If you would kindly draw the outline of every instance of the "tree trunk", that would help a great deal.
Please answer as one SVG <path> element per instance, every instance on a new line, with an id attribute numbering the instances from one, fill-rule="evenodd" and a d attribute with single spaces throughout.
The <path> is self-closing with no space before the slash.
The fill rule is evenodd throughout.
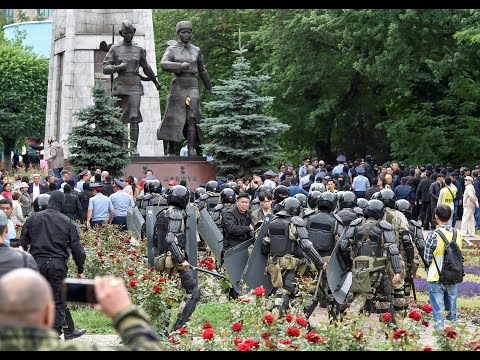
<path id="1" fill-rule="evenodd" d="M 15 143 L 15 139 L 9 138 L 10 137 L 5 137 L 3 138 L 4 146 L 4 151 L 3 149 L 4 157 L 4 166 L 5 170 L 9 171 L 12 170 L 12 163 L 11 158 L 12 160 L 11 154 L 14 148 Z"/>

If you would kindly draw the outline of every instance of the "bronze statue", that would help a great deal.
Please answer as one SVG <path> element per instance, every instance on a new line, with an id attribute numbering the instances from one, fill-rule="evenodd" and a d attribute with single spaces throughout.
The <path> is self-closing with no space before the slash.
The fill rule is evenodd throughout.
<path id="1" fill-rule="evenodd" d="M 137 29 L 128 20 L 124 20 L 118 33 L 123 37 L 123 41 L 112 45 L 105 57 L 103 64 L 103 74 L 107 74 L 119 73 L 113 82 L 113 87 L 112 94 L 120 99 L 116 104 L 122 108 L 121 121 L 125 124 L 130 124 L 130 138 L 132 142 L 130 146 L 132 150 L 133 154 L 138 154 L 137 149 L 139 130 L 139 125 L 143 120 L 140 110 L 141 95 L 144 95 L 143 86 L 140 80 L 149 80 L 153 82 L 158 90 L 160 86 L 153 71 L 147 62 L 145 49 L 137 45 L 132 40 Z M 143 77 L 138 73 L 141 66 L 147 78 Z"/>
<path id="2" fill-rule="evenodd" d="M 200 100 L 196 76 L 197 72 L 207 91 L 212 91 L 212 85 L 206 69 L 200 49 L 189 42 L 192 36 L 192 23 L 188 21 L 179 21 L 176 26 L 176 31 L 179 36 L 180 41 L 168 46 L 161 60 L 160 66 L 165 71 L 171 72 L 175 75 L 171 83 L 163 119 L 157 131 L 157 140 L 168 140 L 167 155 L 175 155 L 174 143 L 182 141 L 183 137 L 188 139 L 188 156 L 197 156 L 195 146 L 203 143 L 203 134 L 199 126 L 201 118 Z"/>

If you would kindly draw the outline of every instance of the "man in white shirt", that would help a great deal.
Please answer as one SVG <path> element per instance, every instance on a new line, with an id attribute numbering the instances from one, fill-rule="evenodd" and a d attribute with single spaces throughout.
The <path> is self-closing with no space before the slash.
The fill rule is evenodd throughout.
<path id="1" fill-rule="evenodd" d="M 4 212 L 7 218 L 7 223 L 8 231 L 6 235 L 4 240 L 5 244 L 10 245 L 11 240 L 16 238 L 16 232 L 15 227 L 10 217 L 12 213 L 13 209 L 12 201 L 4 198 L 4 199 L 0 200 L 0 211 Z"/>

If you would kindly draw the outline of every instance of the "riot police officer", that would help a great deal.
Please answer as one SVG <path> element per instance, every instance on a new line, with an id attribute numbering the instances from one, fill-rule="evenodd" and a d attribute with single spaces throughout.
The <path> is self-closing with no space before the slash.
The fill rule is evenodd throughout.
<path id="1" fill-rule="evenodd" d="M 202 195 L 198 203 L 198 210 L 202 210 L 205 206 L 210 214 L 214 208 L 219 202 L 220 194 L 219 185 L 216 180 L 209 180 L 205 186 L 206 194 Z"/>
<path id="2" fill-rule="evenodd" d="M 220 193 L 220 203 L 214 207 L 211 213 L 211 217 L 223 235 L 223 222 L 224 212 L 235 204 L 236 200 L 236 193 L 232 188 L 226 187 Z"/>
<path id="3" fill-rule="evenodd" d="M 353 281 L 350 291 L 355 297 L 346 310 L 349 313 L 358 313 L 363 310 L 368 300 L 372 301 L 373 297 L 376 297 L 375 309 L 377 313 L 386 313 L 391 305 L 392 290 L 386 272 L 386 267 L 389 263 L 395 274 L 392 280 L 397 284 L 401 279 L 400 256 L 395 241 L 395 236 L 392 226 L 384 220 L 385 206 L 381 201 L 374 199 L 368 201 L 364 210 L 364 218 L 353 220 L 340 242 L 339 249 L 344 262 L 352 267 Z"/>
<path id="4" fill-rule="evenodd" d="M 326 269 L 326 263 L 315 249 L 308 237 L 308 232 L 306 228 L 304 220 L 299 217 L 300 211 L 300 202 L 294 198 L 288 198 L 282 201 L 281 210 L 277 213 L 269 224 L 268 233 L 264 238 L 261 245 L 263 254 L 268 256 L 267 270 L 271 277 L 273 286 L 276 288 L 276 298 L 274 308 L 279 311 L 279 316 L 282 317 L 288 306 L 290 301 L 296 294 L 296 278 L 302 276 L 309 258 L 319 270 L 321 268 Z M 303 258 L 305 254 L 308 258 Z"/>
<path id="5" fill-rule="evenodd" d="M 172 329 L 172 332 L 184 326 L 193 313 L 200 298 L 200 291 L 198 287 L 198 282 L 191 268 L 186 250 L 186 235 L 185 231 L 186 227 L 187 215 L 186 208 L 189 203 L 190 193 L 183 185 L 175 185 L 167 198 L 168 208 L 161 210 L 157 216 L 156 226 L 157 236 L 157 242 L 159 251 L 158 255 L 155 259 L 155 267 L 159 270 L 170 274 L 179 273 L 182 288 L 186 291 L 186 301 L 183 310 L 179 313 L 176 321 Z"/>
<path id="6" fill-rule="evenodd" d="M 416 272 L 419 262 L 418 258 L 422 259 L 426 269 L 429 268 L 423 256 L 425 249 L 425 241 L 420 223 L 411 219 L 412 215 L 412 206 L 410 202 L 404 199 L 396 200 L 395 209 L 404 214 L 408 221 L 408 225 L 410 237 L 410 242 L 406 242 L 403 244 L 404 250 L 404 260 L 406 265 L 404 291 L 406 306 L 407 307 L 409 303 L 411 291 L 414 285 L 413 282 L 416 276 Z M 413 242 L 418 251 L 418 255 L 414 254 L 414 249 L 412 243 Z"/>
<path id="7" fill-rule="evenodd" d="M 281 204 L 284 200 L 290 196 L 290 195 L 289 191 L 287 187 L 283 185 L 276 186 L 273 192 L 273 202 L 272 204 L 273 214 L 275 214 L 282 210 L 282 208 Z"/>
<path id="8" fill-rule="evenodd" d="M 378 199 L 384 203 L 385 207 L 385 220 L 392 225 L 395 234 L 396 244 L 400 254 L 400 260 L 402 280 L 394 284 L 392 281 L 394 275 L 391 267 L 388 265 L 386 270 L 392 286 L 394 299 L 393 304 L 396 312 L 405 309 L 407 305 L 404 298 L 404 286 L 406 273 L 405 270 L 405 264 L 404 260 L 405 256 L 404 246 L 411 246 L 411 241 L 408 226 L 408 222 L 404 214 L 395 209 L 396 195 L 391 189 L 386 188 L 379 191 Z"/>
<path id="9" fill-rule="evenodd" d="M 354 220 L 358 217 L 354 209 L 357 205 L 357 199 L 355 194 L 351 191 L 343 191 L 338 193 L 338 212 L 336 213 L 342 220 L 344 227 L 347 228 L 353 220 Z"/>
<path id="10" fill-rule="evenodd" d="M 322 192 L 317 201 L 317 205 L 318 211 L 304 217 L 309 239 L 312 243 L 315 249 L 326 262 L 330 261 L 330 256 L 334 248 L 336 243 L 343 231 L 343 224 L 341 218 L 333 213 L 336 206 L 336 195 L 331 192 Z M 327 284 L 326 273 L 322 271 L 322 276 L 320 286 L 328 292 L 327 297 L 321 296 L 321 307 L 327 307 L 327 303 L 332 306 L 334 298 Z M 311 316 L 316 306 L 316 298 L 310 306 L 306 316 Z M 324 290 L 321 294 L 325 294 Z"/>

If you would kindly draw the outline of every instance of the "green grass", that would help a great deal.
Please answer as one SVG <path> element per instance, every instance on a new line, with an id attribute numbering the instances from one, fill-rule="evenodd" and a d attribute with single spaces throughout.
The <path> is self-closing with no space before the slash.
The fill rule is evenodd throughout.
<path id="1" fill-rule="evenodd" d="M 109 317 L 102 313 L 96 310 L 89 307 L 75 307 L 70 307 L 71 312 L 76 328 L 81 328 L 86 329 L 88 334 L 117 334 L 116 330 L 112 327 L 112 321 Z"/>

